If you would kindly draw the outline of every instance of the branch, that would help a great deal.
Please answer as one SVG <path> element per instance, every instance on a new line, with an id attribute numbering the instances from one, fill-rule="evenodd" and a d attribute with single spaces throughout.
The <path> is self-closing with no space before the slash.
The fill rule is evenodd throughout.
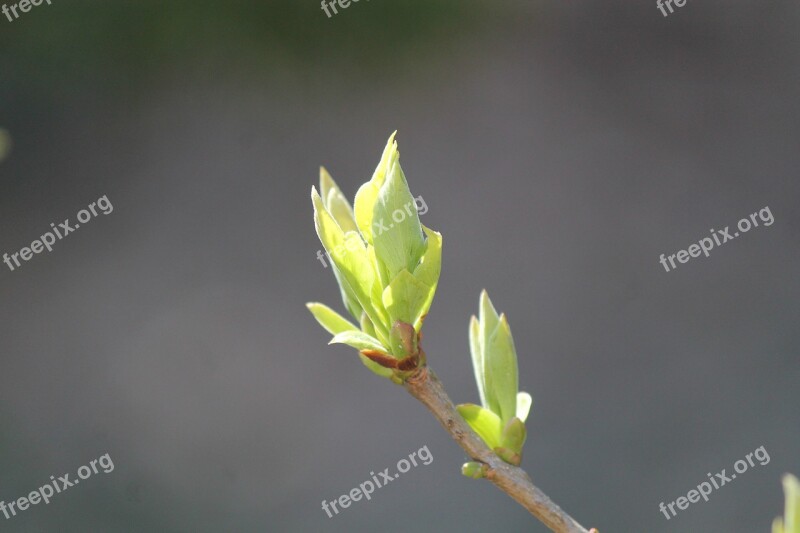
<path id="1" fill-rule="evenodd" d="M 500 459 L 467 424 L 460 415 L 435 374 L 424 365 L 405 381 L 404 386 L 408 392 L 426 406 L 450 435 L 473 460 L 481 462 L 489 468 L 485 476 L 501 490 L 510 496 L 555 533 L 598 533 L 594 529 L 589 532 L 565 512 L 533 484 L 525 471 L 509 464 Z"/>

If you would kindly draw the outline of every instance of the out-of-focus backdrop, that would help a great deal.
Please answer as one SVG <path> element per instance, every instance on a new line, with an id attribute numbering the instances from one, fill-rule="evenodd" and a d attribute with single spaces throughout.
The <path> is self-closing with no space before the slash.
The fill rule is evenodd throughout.
<path id="1" fill-rule="evenodd" d="M 387 137 L 395 128 L 412 193 L 425 199 L 424 223 L 444 234 L 444 271 L 425 329 L 425 352 L 456 402 L 478 401 L 468 354 L 467 323 L 483 287 L 510 319 L 520 357 L 520 385 L 535 396 L 523 465 L 538 485 L 582 523 L 604 532 L 765 532 L 783 507 L 780 475 L 800 471 L 798 213 L 800 154 L 800 6 L 795 2 L 690 2 L 665 18 L 653 2 L 361 1 L 328 18 L 317 1 L 234 2 L 102 2 L 53 0 L 0 23 L 0 122 L 11 141 L 0 169 L 0 253 L 13 254 L 105 194 L 112 207 L 13 271 L 0 263 L 0 500 L 10 502 L 108 452 L 116 467 L 0 523 L 2 531 L 545 532 L 545 528 L 490 484 L 461 477 L 463 454 L 427 412 L 401 389 L 367 371 L 347 346 L 332 347 L 303 304 L 316 299 L 342 309 L 333 276 L 317 259 L 309 191 L 324 163 L 349 197 L 371 175 Z M 775 220 L 667 273 L 657 261 L 767 206 Z M 425 445 L 433 459 L 330 519 L 320 507 Z M 763 445 L 770 463 L 756 466 L 668 521 L 659 509 Z"/>

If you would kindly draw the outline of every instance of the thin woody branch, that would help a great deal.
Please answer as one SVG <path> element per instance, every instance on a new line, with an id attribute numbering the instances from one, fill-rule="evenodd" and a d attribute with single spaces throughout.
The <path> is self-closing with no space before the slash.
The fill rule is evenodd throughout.
<path id="1" fill-rule="evenodd" d="M 334 271 L 345 304 L 355 324 L 324 304 L 313 302 L 306 305 L 318 322 L 333 336 L 330 343 L 344 343 L 358 350 L 362 361 L 372 372 L 401 385 L 425 405 L 474 461 L 464 465 L 462 472 L 468 477 L 485 477 L 513 498 L 553 531 L 560 533 L 589 533 L 533 485 L 527 474 L 518 467 L 526 437 L 525 421 L 532 403 L 530 393 L 519 391 L 517 356 L 507 316 L 496 311 L 485 290 L 481 292 L 478 315 L 470 319 L 469 344 L 479 393 L 483 405 L 466 404 L 456 407 L 447 395 L 438 379 L 427 367 L 425 354 L 420 345 L 422 323 L 430 308 L 441 272 L 442 235 L 420 224 L 418 213 L 411 207 L 417 205 L 400 166 L 396 139 L 394 133 L 389 138 L 373 177 L 358 189 L 354 210 L 326 170 L 320 168 L 320 188 L 312 188 L 315 229 L 335 267 Z M 492 450 L 474 431 L 473 427 L 490 444 L 494 443 Z"/>
<path id="2" fill-rule="evenodd" d="M 487 469 L 486 478 L 516 501 L 555 533 L 597 533 L 595 529 L 588 531 L 564 511 L 530 481 L 529 477 L 524 470 L 506 463 L 495 454 L 468 425 L 459 414 L 438 378 L 428 367 L 422 367 L 404 382 L 404 386 L 408 392 L 428 408 L 445 429 L 461 447 L 469 457 L 486 465 Z"/>

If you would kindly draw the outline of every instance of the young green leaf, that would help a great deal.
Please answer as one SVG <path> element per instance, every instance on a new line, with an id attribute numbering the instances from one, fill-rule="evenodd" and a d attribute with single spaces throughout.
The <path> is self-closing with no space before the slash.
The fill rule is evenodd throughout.
<path id="1" fill-rule="evenodd" d="M 483 290 L 480 295 L 479 310 L 479 321 L 481 325 L 480 334 L 481 344 L 485 349 L 488 345 L 488 340 L 490 336 L 496 328 L 499 320 L 499 316 L 490 299 L 486 290 Z"/>
<path id="2" fill-rule="evenodd" d="M 397 145 L 395 139 L 396 131 L 389 138 L 379 163 L 370 181 L 363 184 L 356 193 L 354 205 L 355 217 L 359 229 L 363 237 L 367 243 L 373 244 L 373 234 L 372 232 L 374 209 L 375 204 L 389 168 L 389 162 L 397 151 Z"/>
<path id="3" fill-rule="evenodd" d="M 327 170 L 324 166 L 320 166 L 320 195 L 323 200 L 327 199 L 329 195 L 331 190 L 339 189 L 338 185 L 335 182 Z"/>
<path id="4" fill-rule="evenodd" d="M 513 451 L 521 455 L 522 449 L 526 439 L 526 430 L 523 422 L 519 418 L 513 417 L 505 426 L 501 436 L 500 445 Z"/>
<path id="5" fill-rule="evenodd" d="M 420 225 L 415 201 L 411 194 L 400 164 L 394 133 L 388 140 L 371 180 L 360 187 L 353 208 L 328 172 L 321 167 L 319 191 L 312 187 L 315 229 L 328 255 L 346 307 L 361 329 L 326 307 L 310 307 L 320 323 L 335 335 L 332 342 L 341 342 L 359 349 L 361 359 L 370 369 L 399 383 L 403 383 L 412 370 L 425 365 L 425 354 L 418 346 L 420 328 L 432 302 L 441 269 L 441 235 Z"/>
<path id="6" fill-rule="evenodd" d="M 530 409 L 532 405 L 533 400 L 530 394 L 526 392 L 519 392 L 517 395 L 517 400 L 516 417 L 520 419 L 523 422 L 525 422 L 529 414 Z"/>
<path id="7" fill-rule="evenodd" d="M 381 299 L 384 287 L 388 286 L 391 281 L 387 269 L 380 259 L 375 254 L 375 250 L 373 246 L 368 246 L 367 249 L 368 254 L 373 271 L 377 273 L 377 279 L 375 280 L 372 295 L 373 300 L 376 298 Z"/>
<path id="8" fill-rule="evenodd" d="M 795 476 L 787 475 L 783 479 L 783 483 L 786 503 L 785 510 L 785 522 L 783 526 L 786 533 L 800 533 L 800 482 Z"/>
<path id="9" fill-rule="evenodd" d="M 491 302 L 486 291 L 482 290 L 480 298 L 479 313 L 479 342 L 483 355 L 483 365 L 484 391 L 486 403 L 488 408 L 500 416 L 501 414 L 500 406 L 495 385 L 492 380 L 493 375 L 490 368 L 492 361 L 492 355 L 490 351 L 490 338 L 497 327 L 499 318 L 497 312 Z"/>
<path id="10" fill-rule="evenodd" d="M 422 283 L 407 271 L 403 270 L 396 276 L 382 294 L 382 302 L 392 322 L 398 321 L 413 324 L 418 316 L 418 312 L 423 306 L 431 288 Z"/>
<path id="11" fill-rule="evenodd" d="M 364 332 L 373 337 L 376 337 L 375 329 L 373 323 L 366 314 L 362 312 L 360 323 L 361 329 Z"/>
<path id="12" fill-rule="evenodd" d="M 314 217 L 316 230 L 321 242 L 338 268 L 340 275 L 340 285 L 346 286 L 353 294 L 363 310 L 367 313 L 381 335 L 388 335 L 388 329 L 381 330 L 382 318 L 375 308 L 375 304 L 380 302 L 374 302 L 370 296 L 374 280 L 374 273 L 364 243 L 356 232 L 344 233 L 326 209 L 316 189 L 312 187 L 312 200 L 314 208 Z"/>
<path id="13" fill-rule="evenodd" d="M 773 533 L 800 533 L 800 481 L 794 476 L 788 474 L 783 477 L 783 484 L 785 496 L 785 511 L 783 517 L 776 517 L 771 528 Z"/>
<path id="14" fill-rule="evenodd" d="M 489 339 L 486 349 L 486 362 L 487 382 L 490 386 L 499 408 L 499 415 L 505 423 L 516 415 L 518 384 L 517 358 L 510 329 L 505 316 L 501 314 L 497 327 Z"/>
<path id="15" fill-rule="evenodd" d="M 422 323 L 430 308 L 437 288 L 441 270 L 442 246 L 442 238 L 441 234 L 428 228 L 423 225 L 422 228 L 426 235 L 426 249 L 421 259 L 419 264 L 413 272 L 415 278 L 427 287 L 428 292 L 420 307 L 415 312 L 415 317 L 413 323 L 415 328 L 418 333 L 421 329 Z"/>
<path id="16" fill-rule="evenodd" d="M 357 318 L 363 314 L 363 309 L 356 296 L 349 284 L 344 278 L 335 263 L 331 263 L 331 268 L 333 273 L 339 287 L 342 300 L 346 308 L 353 318 Z"/>
<path id="17" fill-rule="evenodd" d="M 376 339 L 360 331 L 345 331 L 334 336 L 333 339 L 328 343 L 331 344 L 340 343 L 348 345 L 359 350 L 373 350 L 388 353 L 388 349 Z"/>
<path id="18" fill-rule="evenodd" d="M 478 319 L 473 315 L 471 318 L 469 328 L 469 340 L 473 369 L 482 407 L 489 409 L 486 398 L 485 389 L 485 375 L 484 356 L 480 341 L 480 325 Z"/>
<path id="19" fill-rule="evenodd" d="M 358 328 L 329 307 L 321 303 L 314 302 L 306 304 L 308 309 L 320 324 L 324 328 L 333 335 L 348 331 L 358 331 Z"/>
<path id="20" fill-rule="evenodd" d="M 331 190 L 326 203 L 328 210 L 344 232 L 353 232 L 358 233 L 358 229 L 356 225 L 352 210 L 349 204 L 339 190 Z"/>
<path id="21" fill-rule="evenodd" d="M 462 404 L 457 406 L 457 410 L 474 431 L 482 438 L 489 448 L 493 449 L 500 445 L 500 440 L 502 432 L 502 423 L 499 417 L 494 413 L 475 404 Z"/>
<path id="22" fill-rule="evenodd" d="M 398 155 L 395 151 L 388 175 L 380 189 L 377 200 L 374 205 L 372 228 L 372 235 L 375 252 L 387 269 L 389 277 L 393 279 L 403 270 L 414 271 L 425 249 L 425 240 L 414 201 L 399 163 Z"/>
<path id="23" fill-rule="evenodd" d="M 320 167 L 320 195 L 326 208 L 341 228 L 343 232 L 353 231 L 358 232 L 352 208 L 344 195 L 336 183 L 324 167 Z"/>
<path id="24" fill-rule="evenodd" d="M 359 357 L 362 363 L 370 370 L 374 373 L 382 377 L 387 378 L 393 378 L 393 371 L 376 363 L 365 356 L 359 352 Z"/>

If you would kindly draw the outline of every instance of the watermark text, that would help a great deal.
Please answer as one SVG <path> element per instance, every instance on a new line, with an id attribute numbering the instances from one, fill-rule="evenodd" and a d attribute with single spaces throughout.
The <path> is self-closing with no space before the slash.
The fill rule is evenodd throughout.
<path id="1" fill-rule="evenodd" d="M 41 253 L 45 248 L 49 253 L 57 241 L 62 239 L 79 228 L 81 224 L 85 224 L 101 213 L 108 216 L 113 210 L 113 206 L 105 195 L 88 205 L 88 209 L 81 209 L 76 216 L 78 223 L 70 224 L 69 218 L 56 226 L 55 222 L 50 224 L 52 231 L 47 231 L 38 239 L 33 241 L 29 247 L 23 247 L 20 251 L 11 254 L 3 253 L 3 261 L 12 272 L 21 266 L 20 260 L 27 262 L 36 254 Z"/>
<path id="2" fill-rule="evenodd" d="M 680 250 L 676 253 L 668 256 L 661 254 L 659 261 L 668 273 L 678 267 L 675 262 L 676 258 L 679 263 L 687 263 L 689 259 L 699 257 L 701 253 L 708 257 L 712 249 L 716 246 L 720 246 L 725 243 L 747 232 L 751 229 L 759 226 L 759 219 L 765 227 L 771 226 L 774 222 L 774 218 L 769 207 L 767 206 L 756 213 L 749 214 L 749 218 L 744 218 L 739 221 L 736 227 L 739 230 L 731 234 L 730 225 L 721 230 L 709 229 L 713 237 L 705 237 L 696 243 L 689 246 L 688 250 Z"/>
<path id="3" fill-rule="evenodd" d="M 676 500 L 667 504 L 660 502 L 659 509 L 668 520 L 677 515 L 675 508 L 677 506 L 678 510 L 686 510 L 690 504 L 698 502 L 701 498 L 707 502 L 712 492 L 733 481 L 737 476 L 737 474 L 743 474 L 751 467 L 756 466 L 755 458 L 761 466 L 767 465 L 770 461 L 770 457 L 763 445 L 752 452 L 747 454 L 744 459 L 737 460 L 734 464 L 734 473 L 727 474 L 727 468 L 713 475 L 710 473 L 707 474 L 708 479 L 697 485 L 696 489 L 689 490 L 686 496 L 680 496 Z"/>
<path id="4" fill-rule="evenodd" d="M 371 480 L 367 480 L 363 482 L 357 487 L 329 502 L 324 500 L 322 502 L 322 508 L 327 514 L 330 519 L 340 512 L 340 508 L 344 509 L 348 507 L 353 503 L 362 499 L 370 500 L 374 491 L 379 488 L 400 477 L 400 474 L 408 472 L 412 468 L 412 464 L 415 468 L 419 464 L 428 465 L 432 463 L 433 457 L 427 445 L 421 448 L 417 451 L 410 454 L 407 459 L 402 459 L 397 462 L 396 466 L 398 473 L 390 474 L 390 468 L 386 468 L 377 475 L 373 472 L 370 472 Z M 416 462 L 419 458 L 420 463 Z"/>
<path id="5" fill-rule="evenodd" d="M 26 510 L 32 505 L 36 505 L 43 501 L 46 505 L 50 504 L 50 499 L 55 495 L 63 492 L 84 480 L 99 472 L 98 464 L 104 473 L 108 474 L 114 470 L 114 465 L 108 453 L 79 468 L 77 472 L 77 479 L 70 480 L 70 473 L 58 477 L 50 476 L 51 481 L 43 485 L 26 496 L 17 499 L 8 503 L 0 500 L 0 510 L 7 520 Z"/>

